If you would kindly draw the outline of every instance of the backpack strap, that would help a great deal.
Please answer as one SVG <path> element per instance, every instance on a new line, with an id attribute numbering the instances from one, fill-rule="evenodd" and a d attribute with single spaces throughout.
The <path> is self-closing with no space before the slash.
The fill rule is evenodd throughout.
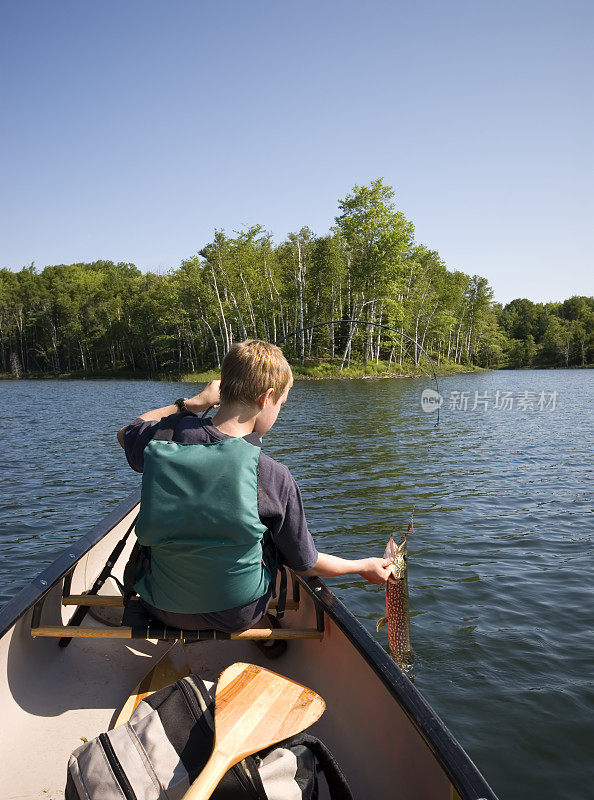
<path id="1" fill-rule="evenodd" d="M 354 800 L 353 795 L 346 779 L 335 758 L 324 742 L 317 738 L 308 734 L 299 734 L 268 748 L 258 754 L 263 757 L 278 747 L 285 747 L 289 748 L 302 747 L 311 751 L 320 769 L 324 774 L 329 791 L 330 800 Z"/>
<path id="2" fill-rule="evenodd" d="M 315 737 L 308 734 L 301 734 L 298 738 L 303 744 L 312 750 L 324 774 L 330 793 L 331 800 L 353 800 L 353 796 L 347 781 L 336 760 L 324 742 Z"/>
<path id="3" fill-rule="evenodd" d="M 287 571 L 280 552 L 274 542 L 271 532 L 267 529 L 262 542 L 263 556 L 262 554 L 263 563 L 269 571 L 271 575 L 272 598 L 277 598 L 276 616 L 279 620 L 283 618 L 286 606 L 287 588 Z M 278 596 L 276 591 L 277 575 L 280 572 L 281 577 Z"/>
<path id="4" fill-rule="evenodd" d="M 131 598 L 136 595 L 134 586 L 140 574 L 140 568 L 144 571 L 150 571 L 151 565 L 151 554 L 150 547 L 141 545 L 137 540 L 133 547 L 123 573 L 123 598 L 124 606 L 126 606 Z"/>
<path id="5" fill-rule="evenodd" d="M 287 589 L 287 569 L 284 563 L 279 560 L 278 570 L 280 570 L 281 578 L 277 603 L 276 617 L 280 620 L 284 617 L 286 607 Z"/>

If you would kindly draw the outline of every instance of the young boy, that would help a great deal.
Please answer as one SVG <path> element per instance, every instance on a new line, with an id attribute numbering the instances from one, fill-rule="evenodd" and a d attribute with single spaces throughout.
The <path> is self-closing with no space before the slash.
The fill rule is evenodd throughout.
<path id="1" fill-rule="evenodd" d="M 306 523 L 299 487 L 287 468 L 263 452 L 261 438 L 273 426 L 293 384 L 291 369 L 279 348 L 264 341 L 250 340 L 232 345 L 223 362 L 220 381 L 213 381 L 197 396 L 145 413 L 117 432 L 131 468 L 144 473 L 141 509 L 135 532 L 140 543 L 151 547 L 151 564 L 134 587 L 153 616 L 167 625 L 188 629 L 212 628 L 228 632 L 254 627 L 265 614 L 272 593 L 270 564 L 264 544 L 270 537 L 286 565 L 301 575 L 334 576 L 357 573 L 372 583 L 383 584 L 389 576 L 389 562 L 378 557 L 350 560 L 318 552 Z M 195 415 L 213 406 L 219 406 L 214 418 L 201 418 Z"/>

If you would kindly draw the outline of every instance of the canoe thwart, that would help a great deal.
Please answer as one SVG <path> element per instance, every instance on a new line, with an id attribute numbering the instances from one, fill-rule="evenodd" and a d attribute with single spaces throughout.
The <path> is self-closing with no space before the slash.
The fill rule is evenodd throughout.
<path id="1" fill-rule="evenodd" d="M 316 629 L 265 628 L 255 628 L 239 632 L 229 633 L 213 630 L 207 630 L 195 631 L 162 626 L 134 627 L 112 627 L 108 628 L 71 626 L 40 626 L 30 628 L 31 637 L 109 638 L 120 639 L 153 639 L 169 641 L 183 640 L 190 643 L 195 642 L 219 640 L 254 640 L 261 641 L 270 640 L 323 639 L 324 631 Z"/>

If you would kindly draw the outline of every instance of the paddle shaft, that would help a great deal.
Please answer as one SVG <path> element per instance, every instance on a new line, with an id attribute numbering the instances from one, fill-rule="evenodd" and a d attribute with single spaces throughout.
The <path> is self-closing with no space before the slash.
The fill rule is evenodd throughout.
<path id="1" fill-rule="evenodd" d="M 226 755 L 215 750 L 207 763 L 182 800 L 208 800 L 225 774 L 236 762 L 233 758 Z"/>

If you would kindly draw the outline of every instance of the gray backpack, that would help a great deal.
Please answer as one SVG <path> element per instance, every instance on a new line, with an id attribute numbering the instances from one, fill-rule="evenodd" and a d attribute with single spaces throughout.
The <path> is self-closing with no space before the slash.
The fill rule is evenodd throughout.
<path id="1" fill-rule="evenodd" d="M 69 760 L 65 800 L 180 800 L 206 763 L 213 748 L 214 685 L 203 681 L 194 674 L 158 691 L 141 701 L 128 722 L 78 747 Z M 211 797 L 216 800 L 318 800 L 318 772 L 324 773 L 332 800 L 353 800 L 345 778 L 325 745 L 313 736 L 301 734 L 244 760 L 228 771 Z"/>

